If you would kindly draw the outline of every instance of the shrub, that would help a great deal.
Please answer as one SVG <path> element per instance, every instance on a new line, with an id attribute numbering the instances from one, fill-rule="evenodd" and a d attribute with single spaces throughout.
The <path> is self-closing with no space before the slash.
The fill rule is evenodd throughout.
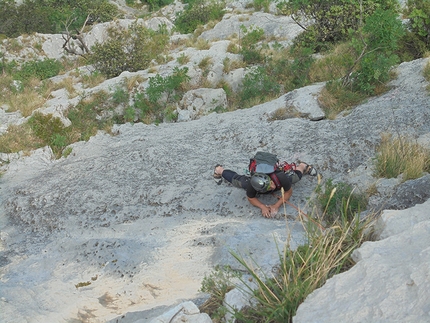
<path id="1" fill-rule="evenodd" d="M 328 119 L 335 119 L 338 114 L 343 111 L 351 108 L 355 106 L 361 102 L 366 96 L 362 93 L 353 91 L 347 87 L 342 86 L 341 81 L 328 81 L 325 86 L 320 93 L 318 97 L 318 101 Z"/>
<path id="2" fill-rule="evenodd" d="M 241 102 L 245 103 L 249 101 L 254 98 L 259 98 L 261 104 L 268 97 L 272 97 L 280 93 L 280 85 L 269 75 L 264 67 L 258 66 L 260 67 L 253 68 L 246 74 L 243 80 L 241 93 L 240 94 Z"/>
<path id="3" fill-rule="evenodd" d="M 129 99 L 129 94 L 124 88 L 117 86 L 119 87 L 116 87 L 112 97 L 113 104 L 117 105 L 124 104 L 128 103 Z"/>
<path id="4" fill-rule="evenodd" d="M 424 78 L 428 81 L 426 82 L 430 82 L 430 59 L 425 66 L 423 70 L 423 74 Z M 428 86 L 427 84 L 427 88 L 426 86 L 428 92 L 430 92 L 430 84 Z"/>
<path id="5" fill-rule="evenodd" d="M 395 52 L 397 48 L 398 41 L 404 32 L 401 22 L 397 17 L 396 13 L 392 11 L 388 11 L 376 10 L 372 16 L 369 16 L 363 28 L 363 34 L 354 36 L 353 45 L 357 52 L 359 61 L 357 71 L 353 72 L 351 76 L 353 80 L 352 83 L 354 88 L 363 93 L 372 94 L 377 83 L 386 83 L 389 79 L 389 69 L 398 62 L 398 58 Z M 364 34 L 364 41 L 362 38 Z"/>
<path id="6" fill-rule="evenodd" d="M 430 2 L 427 0 L 407 0 L 406 14 L 409 19 L 409 27 L 412 31 L 425 45 L 427 49 L 430 49 Z"/>
<path id="7" fill-rule="evenodd" d="M 194 32 L 199 25 L 203 25 L 207 23 L 212 20 L 218 20 L 222 18 L 224 14 L 225 3 L 219 2 L 209 0 L 196 0 L 189 3 L 187 8 L 183 11 L 179 13 L 175 20 L 175 25 L 178 31 L 182 33 L 190 33 Z"/>
<path id="8" fill-rule="evenodd" d="M 101 91 L 92 95 L 92 96 L 84 98 L 75 106 L 70 108 L 67 112 L 67 117 L 72 123 L 74 141 L 82 140 L 86 141 L 96 134 L 98 130 L 104 130 L 109 129 L 112 124 L 112 115 L 108 114 L 107 112 L 112 109 L 112 106 L 107 93 Z"/>
<path id="9" fill-rule="evenodd" d="M 409 61 L 420 58 L 425 56 L 425 54 L 429 49 L 425 42 L 416 34 L 410 31 L 406 30 L 404 35 L 399 41 L 399 47 L 396 51 L 396 53 L 399 57 L 401 61 Z"/>
<path id="10" fill-rule="evenodd" d="M 61 33 L 64 27 L 64 23 L 69 20 L 73 23 L 68 27 L 72 30 L 81 28 L 87 17 L 89 15 L 88 23 L 105 22 L 119 16 L 119 12 L 118 7 L 107 0 L 99 0 L 95 1 L 89 0 L 72 0 L 68 1 L 64 0 L 55 1 L 45 0 L 31 0 L 25 1 L 18 5 L 12 0 L 0 1 L 0 32 L 9 37 L 16 37 L 22 34 L 30 34 L 36 32 L 50 34 Z"/>
<path id="11" fill-rule="evenodd" d="M 200 311 L 208 314 L 211 318 L 215 320 L 219 320 L 223 318 L 227 311 L 227 310 L 223 305 L 224 298 L 227 293 L 234 288 L 234 284 L 232 281 L 236 278 L 240 277 L 240 273 L 233 271 L 230 267 L 226 266 L 216 266 L 215 268 L 209 275 L 204 277 L 200 291 L 204 293 L 208 293 L 210 297 L 205 303 L 200 306 Z"/>
<path id="12" fill-rule="evenodd" d="M 167 96 L 164 102 L 170 102 L 179 100 L 182 96 L 183 88 L 184 84 L 190 80 L 190 77 L 187 75 L 188 69 L 187 67 L 181 68 L 175 67 L 173 73 L 169 76 L 163 77 L 158 74 L 156 76 L 149 79 L 149 85 L 146 91 L 148 98 L 151 103 L 157 103 L 164 93 Z"/>
<path id="13" fill-rule="evenodd" d="M 56 118 L 51 115 L 44 115 L 37 112 L 32 115 L 28 121 L 28 123 L 32 130 L 35 136 L 39 138 L 45 145 L 49 145 L 57 157 L 60 157 L 62 153 L 64 148 L 70 143 L 67 139 L 67 135 L 70 129 L 65 127 L 59 118 Z"/>
<path id="14" fill-rule="evenodd" d="M 241 42 L 241 48 L 240 53 L 243 57 L 243 61 L 249 64 L 257 64 L 263 62 L 263 56 L 261 53 L 261 47 L 258 46 L 258 42 L 264 38 L 264 30 L 259 27 L 252 26 L 248 29 L 242 24 L 240 28 L 243 34 Z"/>
<path id="15" fill-rule="evenodd" d="M 53 59 L 46 59 L 40 60 L 30 61 L 23 63 L 21 67 L 13 74 L 17 79 L 23 81 L 29 80 L 30 78 L 34 77 L 40 80 L 44 80 L 51 77 L 58 75 L 63 68 L 63 67 L 60 61 Z"/>
<path id="16" fill-rule="evenodd" d="M 421 177 L 424 172 L 430 172 L 430 151 L 426 149 L 410 138 L 404 137 L 394 137 L 389 134 L 384 134 L 378 147 L 375 159 L 375 176 L 390 178 L 395 178 L 402 174 L 403 174 L 402 180 L 404 181 Z"/>
<path id="17" fill-rule="evenodd" d="M 292 15 L 293 19 L 305 30 L 305 35 L 309 34 L 306 40 L 303 35 L 296 41 L 304 43 L 306 47 L 317 48 L 314 44 L 319 44 L 338 41 L 348 39 L 350 30 L 358 30 L 362 23 L 379 8 L 384 10 L 389 9 L 395 10 L 397 7 L 396 1 L 388 0 L 365 0 L 361 1 L 339 0 L 321 0 L 317 1 L 301 0 L 293 0 L 285 1 L 283 0 L 278 3 L 278 7 L 283 14 Z"/>
<path id="18" fill-rule="evenodd" d="M 339 79 L 345 75 L 354 62 L 354 51 L 351 47 L 350 43 L 345 42 L 341 43 L 334 47 L 332 51 L 324 53 L 322 57 L 313 61 L 312 65 L 309 69 L 309 78 L 311 83 L 335 80 Z"/>
<path id="19" fill-rule="evenodd" d="M 161 28 L 157 33 L 134 22 L 128 28 L 118 27 L 109 29 L 110 39 L 102 44 L 98 43 L 92 48 L 93 52 L 89 58 L 90 62 L 94 64 L 95 68 L 108 77 L 113 77 L 117 76 L 124 71 L 128 71 L 132 72 L 145 69 L 149 66 L 151 60 L 156 59 L 159 55 L 165 51 L 169 39 L 165 28 Z"/>
<path id="20" fill-rule="evenodd" d="M 255 10 L 259 11 L 264 10 L 262 11 L 267 12 L 271 11 L 269 9 L 271 1 L 269 0 L 253 0 L 253 6 L 255 9 Z"/>
<path id="21" fill-rule="evenodd" d="M 139 0 L 142 2 L 140 3 L 147 4 L 148 6 L 150 11 L 154 11 L 166 6 L 174 2 L 174 0 Z"/>
<path id="22" fill-rule="evenodd" d="M 139 116 L 138 119 L 146 123 L 157 122 L 162 122 L 164 119 L 169 120 L 174 120 L 175 116 L 175 112 L 169 104 L 179 101 L 182 97 L 183 93 L 190 78 L 187 74 L 188 70 L 188 67 L 181 68 L 175 67 L 173 72 L 171 75 L 164 77 L 158 74 L 156 76 L 149 79 L 149 85 L 147 88 L 145 93 L 137 93 L 134 98 L 134 102 L 133 107 Z"/>

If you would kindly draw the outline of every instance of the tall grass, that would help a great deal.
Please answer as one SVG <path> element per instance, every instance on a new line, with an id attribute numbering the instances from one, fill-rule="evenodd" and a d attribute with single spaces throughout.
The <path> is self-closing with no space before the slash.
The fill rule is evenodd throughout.
<path id="1" fill-rule="evenodd" d="M 402 174 L 403 174 L 402 180 L 415 179 L 421 177 L 424 172 L 430 172 L 430 150 L 423 147 L 411 138 L 399 136 L 394 137 L 390 134 L 382 134 L 381 142 L 377 149 L 377 154 L 375 160 L 375 176 L 390 178 L 395 178 Z"/>
<path id="2" fill-rule="evenodd" d="M 372 218 L 362 221 L 357 217 L 352 221 L 345 221 L 341 218 L 328 229 L 323 232 L 312 226 L 310 222 L 306 224 L 307 232 L 307 243 L 293 251 L 287 244 L 280 256 L 280 262 L 276 274 L 270 275 L 261 274 L 263 270 L 252 260 L 246 260 L 237 254 L 231 253 L 251 276 L 253 281 L 258 287 L 255 291 L 250 283 L 243 281 L 247 287 L 244 291 L 254 299 L 256 306 L 248 307 L 240 311 L 235 311 L 234 315 L 239 323 L 252 322 L 258 322 L 277 323 L 292 322 L 292 318 L 296 313 L 298 307 L 311 292 L 324 285 L 329 278 L 350 268 L 354 263 L 351 258 L 351 253 L 365 241 L 371 239 L 371 231 L 367 230 L 373 222 Z"/>
<path id="3" fill-rule="evenodd" d="M 306 243 L 294 250 L 290 248 L 289 238 L 282 250 L 279 250 L 279 265 L 270 273 L 266 273 L 252 258 L 248 259 L 232 251 L 233 256 L 251 277 L 246 279 L 240 278 L 241 284 L 235 284 L 251 301 L 252 305 L 239 310 L 224 306 L 223 311 L 229 310 L 235 318 L 237 323 L 253 323 L 257 322 L 274 323 L 280 323 L 291 322 L 300 304 L 304 301 L 306 297 L 316 289 L 324 285 L 327 280 L 335 275 L 345 271 L 353 266 L 354 262 L 351 257 L 352 252 L 364 242 L 373 239 L 373 232 L 372 228 L 375 220 L 375 216 L 369 215 L 361 220 L 357 213 L 351 216 L 349 203 L 354 198 L 336 195 L 336 190 L 332 190 L 326 203 L 329 204 L 332 199 L 340 199 L 346 203 L 334 203 L 343 205 L 336 217 L 332 217 L 332 222 L 328 221 L 324 222 L 326 229 L 319 220 L 323 217 L 314 216 L 309 219 L 309 216 L 299 218 L 305 230 L 306 238 Z M 322 210 L 326 209 L 326 205 L 322 205 Z M 304 218 L 311 220 L 304 222 Z"/>

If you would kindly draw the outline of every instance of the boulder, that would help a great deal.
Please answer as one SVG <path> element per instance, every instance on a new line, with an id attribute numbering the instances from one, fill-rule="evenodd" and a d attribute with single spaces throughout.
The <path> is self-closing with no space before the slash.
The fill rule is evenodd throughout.
<path id="1" fill-rule="evenodd" d="M 430 199 L 409 209 L 396 211 L 390 210 L 384 211 L 378 222 L 379 241 L 366 242 L 352 254 L 357 264 L 348 271 L 330 278 L 324 286 L 314 291 L 299 307 L 293 321 L 295 323 L 327 323 L 337 322 L 366 323 L 381 322 L 400 323 L 407 322 L 422 323 L 429 322 L 430 316 L 429 308 L 430 290 L 430 282 L 428 278 L 430 267 Z"/>
<path id="2" fill-rule="evenodd" d="M 218 108 L 222 109 L 226 108 L 227 104 L 227 97 L 225 91 L 222 89 L 215 89 L 199 88 L 199 89 L 188 91 L 183 97 L 180 103 L 180 108 L 178 108 L 178 121 L 187 121 L 196 119 L 197 117 L 205 114 Z"/>

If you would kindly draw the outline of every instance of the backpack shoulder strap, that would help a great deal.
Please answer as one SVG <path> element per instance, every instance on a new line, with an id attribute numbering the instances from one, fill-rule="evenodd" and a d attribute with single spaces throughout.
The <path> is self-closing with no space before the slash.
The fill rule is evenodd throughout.
<path id="1" fill-rule="evenodd" d="M 277 189 L 280 189 L 281 188 L 281 184 L 275 172 L 272 172 L 274 173 L 268 174 L 272 180 L 275 184 Z"/>

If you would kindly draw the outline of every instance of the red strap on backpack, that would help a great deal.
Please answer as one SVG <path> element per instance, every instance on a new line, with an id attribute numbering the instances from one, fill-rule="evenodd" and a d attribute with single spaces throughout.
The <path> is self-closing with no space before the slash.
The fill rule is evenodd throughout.
<path id="1" fill-rule="evenodd" d="M 281 188 L 281 184 L 278 178 L 275 173 L 270 173 L 272 174 L 268 174 L 273 182 L 275 183 L 277 189 L 280 189 Z"/>

